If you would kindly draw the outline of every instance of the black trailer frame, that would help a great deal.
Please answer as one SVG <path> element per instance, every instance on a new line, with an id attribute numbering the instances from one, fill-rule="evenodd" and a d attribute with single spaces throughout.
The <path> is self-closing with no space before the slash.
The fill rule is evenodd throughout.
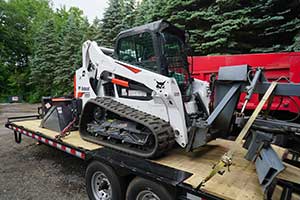
<path id="1" fill-rule="evenodd" d="M 90 163 L 95 160 L 105 164 L 126 174 L 140 177 L 160 183 L 162 185 L 171 187 L 176 189 L 176 193 L 177 199 L 184 200 L 220 200 L 221 198 L 203 191 L 194 189 L 193 187 L 187 184 L 183 183 L 183 181 L 191 176 L 191 173 L 169 167 L 143 159 L 125 154 L 117 151 L 106 148 L 101 148 L 93 150 L 88 150 L 76 147 L 62 141 L 53 139 L 48 137 L 42 133 L 26 129 L 25 127 L 16 125 L 14 122 L 24 121 L 32 119 L 33 120 L 40 119 L 40 115 L 30 115 L 32 116 L 13 117 L 8 119 L 4 126 L 14 131 L 14 136 L 16 143 L 21 143 L 23 135 L 30 137 L 41 143 L 60 150 L 79 158 L 85 162 Z M 300 185 L 282 180 L 277 184 L 283 187 L 284 192 L 282 192 L 281 199 L 286 200 L 291 199 L 291 195 L 293 192 L 300 193 Z"/>

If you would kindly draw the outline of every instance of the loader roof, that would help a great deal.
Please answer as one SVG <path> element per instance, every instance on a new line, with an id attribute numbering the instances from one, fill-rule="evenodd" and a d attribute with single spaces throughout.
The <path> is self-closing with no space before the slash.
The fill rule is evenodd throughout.
<path id="1" fill-rule="evenodd" d="M 179 36 L 182 40 L 183 41 L 185 41 L 185 31 L 181 29 L 180 29 L 169 22 L 165 20 L 161 19 L 161 20 L 156 21 L 143 25 L 139 26 L 120 32 L 117 37 L 118 39 L 132 35 L 134 35 L 148 31 L 149 32 L 155 32 L 153 33 L 160 32 L 166 30 L 171 33 L 173 33 Z"/>

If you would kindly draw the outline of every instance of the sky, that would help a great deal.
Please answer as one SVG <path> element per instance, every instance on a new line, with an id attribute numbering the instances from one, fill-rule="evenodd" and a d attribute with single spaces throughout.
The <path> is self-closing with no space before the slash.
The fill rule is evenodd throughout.
<path id="1" fill-rule="evenodd" d="M 104 11 L 107 6 L 107 0 L 52 0 L 54 8 L 59 8 L 65 5 L 67 9 L 68 8 L 72 7 L 72 6 L 80 8 L 88 18 L 91 23 L 96 16 L 100 19 L 102 18 Z"/>

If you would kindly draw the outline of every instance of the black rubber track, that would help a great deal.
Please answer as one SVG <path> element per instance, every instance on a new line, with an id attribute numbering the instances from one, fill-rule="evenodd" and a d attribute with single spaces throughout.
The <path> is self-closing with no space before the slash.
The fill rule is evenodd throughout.
<path id="1" fill-rule="evenodd" d="M 129 106 L 125 105 L 110 98 L 104 97 L 97 97 L 99 98 L 92 99 L 87 102 L 82 114 L 80 122 L 80 134 L 83 139 L 92 142 L 133 155 L 145 158 L 153 158 L 161 156 L 165 152 L 171 149 L 175 142 L 174 132 L 172 128 L 169 123 L 157 117 L 147 113 L 138 110 Z M 92 112 L 86 109 L 88 104 L 93 104 L 95 109 L 97 105 L 108 111 L 116 114 L 120 116 L 125 119 L 128 119 L 137 123 L 141 124 L 149 129 L 152 133 L 155 139 L 155 144 L 151 151 L 144 152 L 140 149 L 136 148 L 126 145 L 113 143 L 109 140 L 100 140 L 100 138 L 91 135 L 83 128 L 88 127 L 81 123 L 87 123 L 88 120 L 82 119 L 87 116 Z"/>

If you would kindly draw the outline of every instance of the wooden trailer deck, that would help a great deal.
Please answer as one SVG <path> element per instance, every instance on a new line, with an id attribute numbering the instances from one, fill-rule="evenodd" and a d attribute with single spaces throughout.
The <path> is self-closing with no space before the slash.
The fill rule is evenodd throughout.
<path id="1" fill-rule="evenodd" d="M 263 193 L 258 181 L 257 175 L 253 164 L 243 158 L 245 154 L 246 150 L 240 148 L 240 151 L 236 153 L 233 160 L 233 164 L 230 168 L 230 172 L 226 171 L 224 175 L 217 175 L 208 182 L 205 185 L 202 190 L 208 193 L 227 199 L 263 199 Z M 217 162 L 220 158 L 229 148 L 233 142 L 219 139 L 211 142 L 209 144 L 195 152 L 191 153 L 187 153 L 182 149 L 175 149 L 171 151 L 165 156 L 157 160 L 152 160 L 154 162 L 174 168 L 192 173 L 193 175 L 184 181 L 185 183 L 189 184 L 195 188 L 208 174 L 212 168 L 213 164 Z M 72 146 L 88 150 L 94 150 L 102 147 L 102 146 L 82 140 L 78 131 L 74 131 L 69 135 L 62 139 L 63 142 Z M 13 122 L 15 125 L 24 127 L 24 128 L 35 132 L 39 132 L 49 138 L 54 138 L 59 133 L 39 127 L 41 120 L 27 120 L 25 121 Z M 300 170 L 297 168 L 286 164 L 286 170 L 280 174 L 280 178 L 298 183 L 300 183 Z M 283 153 L 282 149 L 277 149 L 279 154 Z M 295 199 L 300 199 L 298 195 Z"/>

